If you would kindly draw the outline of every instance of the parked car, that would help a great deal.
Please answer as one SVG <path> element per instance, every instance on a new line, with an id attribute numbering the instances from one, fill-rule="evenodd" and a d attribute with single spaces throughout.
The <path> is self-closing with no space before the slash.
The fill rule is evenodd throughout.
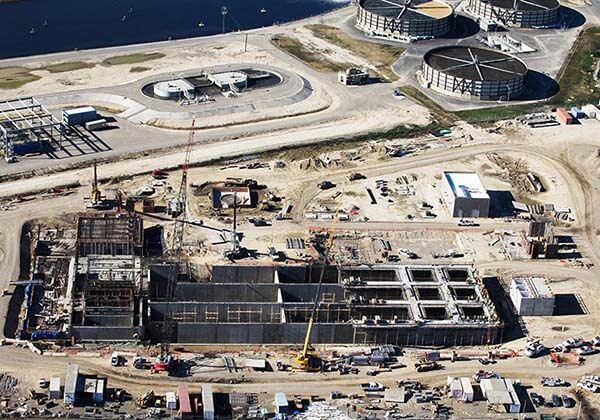
<path id="1" fill-rule="evenodd" d="M 582 347 L 576 349 L 576 353 L 581 356 L 586 355 L 595 354 L 597 351 L 597 349 L 589 345 L 586 345 Z"/>
<path id="2" fill-rule="evenodd" d="M 383 391 L 385 388 L 385 386 L 379 383 L 375 382 L 368 382 L 370 383 L 365 383 L 361 384 L 361 389 L 366 392 L 374 392 Z"/>
<path id="3" fill-rule="evenodd" d="M 330 181 L 327 181 L 327 180 L 318 184 L 318 187 L 323 190 L 334 188 L 336 185 Z"/>
<path id="4" fill-rule="evenodd" d="M 536 407 L 538 407 L 544 405 L 545 400 L 543 396 L 534 392 L 533 391 L 530 395 L 531 400 Z"/>
<path id="5" fill-rule="evenodd" d="M 476 222 L 471 220 L 464 219 L 460 219 L 457 224 L 458 226 L 465 227 L 475 227 L 480 225 Z"/>
<path id="6" fill-rule="evenodd" d="M 49 380 L 48 380 L 44 378 L 40 378 L 38 384 L 40 388 L 44 389 L 49 387 Z"/>
<path id="7" fill-rule="evenodd" d="M 547 387 L 558 387 L 569 386 L 568 382 L 560 378 L 556 377 L 542 377 L 540 381 L 542 386 Z"/>
<path id="8" fill-rule="evenodd" d="M 478 383 L 483 379 L 494 379 L 499 378 L 498 374 L 492 371 L 488 371 L 480 370 L 478 372 L 473 375 L 473 380 Z"/>
<path id="9" fill-rule="evenodd" d="M 575 406 L 576 405 L 576 401 L 572 398 L 566 394 L 562 394 L 561 397 L 563 405 L 567 408 L 571 408 Z"/>
<path id="10" fill-rule="evenodd" d="M 527 357 L 532 358 L 539 356 L 543 352 L 547 349 L 546 348 L 542 343 L 538 342 L 532 342 L 527 345 L 524 352 Z"/>
<path id="11" fill-rule="evenodd" d="M 561 407 L 563 406 L 563 402 L 561 398 L 556 394 L 553 394 L 551 397 L 551 402 L 552 400 L 553 407 Z"/>
<path id="12" fill-rule="evenodd" d="M 595 346 L 600 346 L 600 335 L 596 336 L 592 339 L 592 344 Z"/>
<path id="13" fill-rule="evenodd" d="M 599 386 L 590 382 L 584 381 L 580 381 L 577 383 L 577 387 L 584 390 L 594 393 L 598 392 L 600 388 Z"/>
<path id="14" fill-rule="evenodd" d="M 562 343 L 562 346 L 566 349 L 571 349 L 580 347 L 584 345 L 585 345 L 585 341 L 580 337 L 575 337 L 577 338 L 570 338 L 566 340 Z"/>

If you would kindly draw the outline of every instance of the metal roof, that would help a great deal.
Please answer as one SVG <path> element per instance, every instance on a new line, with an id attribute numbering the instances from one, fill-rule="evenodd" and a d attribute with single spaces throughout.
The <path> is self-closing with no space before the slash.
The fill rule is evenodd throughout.
<path id="1" fill-rule="evenodd" d="M 494 50 L 476 47 L 466 46 L 447 46 L 433 49 L 427 52 L 424 57 L 425 62 L 431 67 L 444 73 L 450 76 L 473 80 L 486 81 L 496 81 L 511 80 L 517 77 L 523 77 L 527 72 L 527 66 L 519 59 L 511 55 Z"/>
<path id="2" fill-rule="evenodd" d="M 372 13 L 388 18 L 392 18 L 398 20 L 430 20 L 444 18 L 450 16 L 453 10 L 451 6 L 440 0 L 359 0 L 360 7 Z"/>
<path id="3" fill-rule="evenodd" d="M 487 3 L 494 7 L 506 9 L 511 9 L 523 11 L 532 11 L 551 10 L 556 9 L 560 7 L 560 3 L 556 0 L 481 0 L 482 3 Z"/>
<path id="4" fill-rule="evenodd" d="M 474 198 L 489 198 L 489 196 L 481 181 L 480 177 L 475 172 L 444 172 L 444 176 L 449 185 L 450 186 L 455 197 Z"/>

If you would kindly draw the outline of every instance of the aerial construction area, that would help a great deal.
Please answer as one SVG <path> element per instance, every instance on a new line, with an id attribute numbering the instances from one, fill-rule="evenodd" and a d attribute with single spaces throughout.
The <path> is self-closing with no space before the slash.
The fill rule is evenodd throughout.
<path id="1" fill-rule="evenodd" d="M 330 13 L 298 22 L 209 37 L 0 60 L 0 315 L 0 417 L 91 416 L 106 418 L 465 418 L 600 418 L 600 296 L 597 286 L 600 259 L 598 174 L 600 169 L 600 93 L 594 31 L 582 26 L 599 24 L 600 10 L 596 5 L 560 5 L 549 2 L 470 2 L 362 0 Z"/>

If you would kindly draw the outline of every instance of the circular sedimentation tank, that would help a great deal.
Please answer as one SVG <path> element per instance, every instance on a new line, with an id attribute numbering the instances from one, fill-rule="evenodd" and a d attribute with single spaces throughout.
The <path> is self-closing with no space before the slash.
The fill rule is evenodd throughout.
<path id="1" fill-rule="evenodd" d="M 401 40 L 410 40 L 424 38 L 439 37 L 449 32 L 453 15 L 453 9 L 449 4 L 441 0 L 359 0 L 357 10 L 357 26 L 368 35 Z"/>
<path id="2" fill-rule="evenodd" d="M 527 28 L 538 27 L 545 27 L 550 26 L 556 23 L 559 17 L 559 13 L 560 3 L 556 0 L 468 0 L 466 10 L 476 18 L 485 20 L 506 26 L 510 26 Z"/>
<path id="3" fill-rule="evenodd" d="M 525 81 L 528 69 L 525 63 L 516 57 L 499 51 L 484 48 L 465 46 L 446 46 L 430 50 L 424 56 L 422 66 L 422 80 L 426 87 L 444 94 L 468 99 L 489 100 L 510 100 L 519 98 L 524 92 L 526 87 Z"/>

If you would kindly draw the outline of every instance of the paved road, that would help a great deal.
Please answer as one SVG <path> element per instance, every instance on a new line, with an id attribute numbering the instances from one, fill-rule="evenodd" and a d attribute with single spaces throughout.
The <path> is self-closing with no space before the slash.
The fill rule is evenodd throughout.
<path id="1" fill-rule="evenodd" d="M 332 98 L 331 106 L 323 111 L 299 116 L 225 127 L 201 130 L 196 137 L 200 146 L 231 139 L 246 139 L 253 136 L 264 135 L 279 132 L 281 137 L 291 137 L 289 142 L 277 140 L 277 147 L 294 145 L 293 138 L 300 130 L 304 132 L 304 137 L 311 136 L 315 142 L 379 130 L 385 130 L 404 122 L 423 120 L 422 116 L 428 114 L 425 109 L 408 101 L 398 101 L 391 95 L 392 87 L 388 84 L 376 84 L 358 87 L 345 87 L 336 82 L 336 75 L 316 72 L 273 46 L 270 42 L 270 35 L 282 31 L 281 27 L 272 27 L 251 32 L 250 43 L 257 48 L 293 66 L 312 83 L 317 84 Z M 117 119 L 118 130 L 98 133 L 104 145 L 97 139 L 90 138 L 86 141 L 81 140 L 67 145 L 71 157 L 64 153 L 58 153 L 59 159 L 50 159 L 45 156 L 24 158 L 15 165 L 0 161 L 0 175 L 64 169 L 73 164 L 103 158 L 117 158 L 125 154 L 183 145 L 187 140 L 187 134 L 181 131 L 167 130 L 133 124 L 125 120 Z M 92 52 L 62 53 L 50 56 L 57 60 L 84 60 L 92 54 L 110 55 L 116 52 L 146 51 L 152 49 L 152 45 L 119 47 Z M 211 37 L 194 40 L 186 40 L 155 44 L 154 48 L 167 45 L 196 45 L 200 43 L 208 45 L 214 41 Z M 0 64 L 25 65 L 31 59 L 22 58 L 2 61 Z M 334 12 L 328 19 L 347 18 L 350 9 Z M 243 145 L 234 145 L 235 150 L 242 151 Z M 238 34 L 227 34 L 223 38 L 240 36 Z M 103 89 L 92 89 L 96 92 Z"/>

